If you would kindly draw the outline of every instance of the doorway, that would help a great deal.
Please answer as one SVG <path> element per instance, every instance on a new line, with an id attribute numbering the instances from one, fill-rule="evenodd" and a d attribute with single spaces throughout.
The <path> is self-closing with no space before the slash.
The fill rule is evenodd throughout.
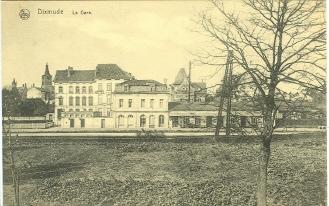
<path id="1" fill-rule="evenodd" d="M 105 119 L 101 119 L 101 128 L 105 128 Z"/>
<path id="2" fill-rule="evenodd" d="M 74 128 L 74 119 L 70 119 L 70 128 Z"/>
<path id="3" fill-rule="evenodd" d="M 80 127 L 83 128 L 85 127 L 85 119 L 80 119 Z"/>

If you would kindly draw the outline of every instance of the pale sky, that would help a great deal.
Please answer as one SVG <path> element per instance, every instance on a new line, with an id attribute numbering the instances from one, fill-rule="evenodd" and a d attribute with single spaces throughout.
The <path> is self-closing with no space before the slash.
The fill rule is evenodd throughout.
<path id="1" fill-rule="evenodd" d="M 24 83 L 40 85 L 46 62 L 48 62 L 51 74 L 54 76 L 56 70 L 65 69 L 70 65 L 77 69 L 95 69 L 96 65 L 110 63 L 118 64 L 121 68 L 133 74 L 137 79 L 153 79 L 163 82 L 164 77 L 168 79 L 168 84 L 173 81 L 178 70 L 183 67 L 188 68 L 188 61 L 194 57 L 190 52 L 196 52 L 207 39 L 192 31 L 198 27 L 192 20 L 197 18 L 197 13 L 209 7 L 209 3 L 205 1 L 131 1 L 117 2 L 113 1 L 79 2 L 29 2 L 2 2 L 3 33 L 3 84 L 8 85 L 15 77 L 19 85 Z M 207 80 L 207 77 L 215 72 L 214 68 L 193 66 L 192 80 L 197 81 L 205 79 L 209 86 L 219 82 L 219 75 Z M 64 9 L 64 15 L 37 15 L 38 9 Z M 30 10 L 31 16 L 27 21 L 19 18 L 19 11 L 24 8 Z M 72 15 L 72 9 L 79 12 L 82 10 L 91 11 L 93 15 Z"/>

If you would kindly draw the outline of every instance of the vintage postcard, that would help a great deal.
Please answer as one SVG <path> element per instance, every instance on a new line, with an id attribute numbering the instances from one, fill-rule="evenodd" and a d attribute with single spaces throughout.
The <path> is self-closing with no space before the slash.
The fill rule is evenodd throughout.
<path id="1" fill-rule="evenodd" d="M 140 205 L 185 205 L 298 206 L 327 205 L 326 122 L 326 2 L 322 0 L 224 0 L 136 1 L 1 1 L 2 32 L 2 163 L 3 205 L 63 206 Z"/>

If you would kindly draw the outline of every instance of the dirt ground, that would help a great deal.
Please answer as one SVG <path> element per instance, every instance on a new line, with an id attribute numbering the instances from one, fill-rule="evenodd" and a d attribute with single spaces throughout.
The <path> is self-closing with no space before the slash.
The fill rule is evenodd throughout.
<path id="1" fill-rule="evenodd" d="M 47 206 L 64 205 L 68 206 L 103 205 L 255 205 L 255 195 L 257 168 L 258 142 L 254 138 L 238 137 L 224 138 L 217 142 L 210 138 L 201 138 L 189 138 L 165 139 L 161 138 L 139 139 L 100 139 L 84 140 L 64 138 L 51 139 L 33 138 L 20 138 L 15 141 L 14 152 L 16 166 L 19 172 L 20 182 L 20 197 L 21 205 L 34 205 Z M 268 188 L 268 199 L 269 205 L 325 205 L 326 193 L 326 138 L 325 133 L 311 133 L 313 134 L 284 135 L 275 137 L 272 144 L 272 154 L 269 167 Z M 13 192 L 11 184 L 10 166 L 8 160 L 8 150 L 4 147 L 4 205 L 13 205 Z"/>

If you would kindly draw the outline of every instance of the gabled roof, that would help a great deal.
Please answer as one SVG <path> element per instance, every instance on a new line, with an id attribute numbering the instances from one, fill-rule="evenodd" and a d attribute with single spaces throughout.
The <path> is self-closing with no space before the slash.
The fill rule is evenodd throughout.
<path id="1" fill-rule="evenodd" d="M 165 86 L 165 84 L 163 84 L 157 81 L 153 80 L 139 80 L 133 79 L 135 80 L 129 80 L 118 84 L 118 85 L 122 85 L 137 86 L 147 86 L 151 85 L 160 86 Z"/>
<path id="2" fill-rule="evenodd" d="M 187 76 L 186 72 L 184 68 L 181 68 L 177 74 L 174 82 L 172 83 L 175 84 L 181 84 L 184 80 L 185 78 L 186 80 Z"/>
<path id="3" fill-rule="evenodd" d="M 122 70 L 118 65 L 114 64 L 98 64 L 96 68 L 96 74 L 95 78 L 98 79 L 123 79 L 128 80 L 133 78 L 133 76 L 129 73 L 125 71 Z"/>
<path id="4" fill-rule="evenodd" d="M 94 81 L 95 77 L 95 71 L 93 70 L 73 70 L 73 69 L 69 71 L 67 70 L 57 70 L 55 75 L 54 82 L 63 82 L 61 83 L 70 82 L 89 82 Z M 70 75 L 68 75 L 68 72 L 70 72 Z"/>

